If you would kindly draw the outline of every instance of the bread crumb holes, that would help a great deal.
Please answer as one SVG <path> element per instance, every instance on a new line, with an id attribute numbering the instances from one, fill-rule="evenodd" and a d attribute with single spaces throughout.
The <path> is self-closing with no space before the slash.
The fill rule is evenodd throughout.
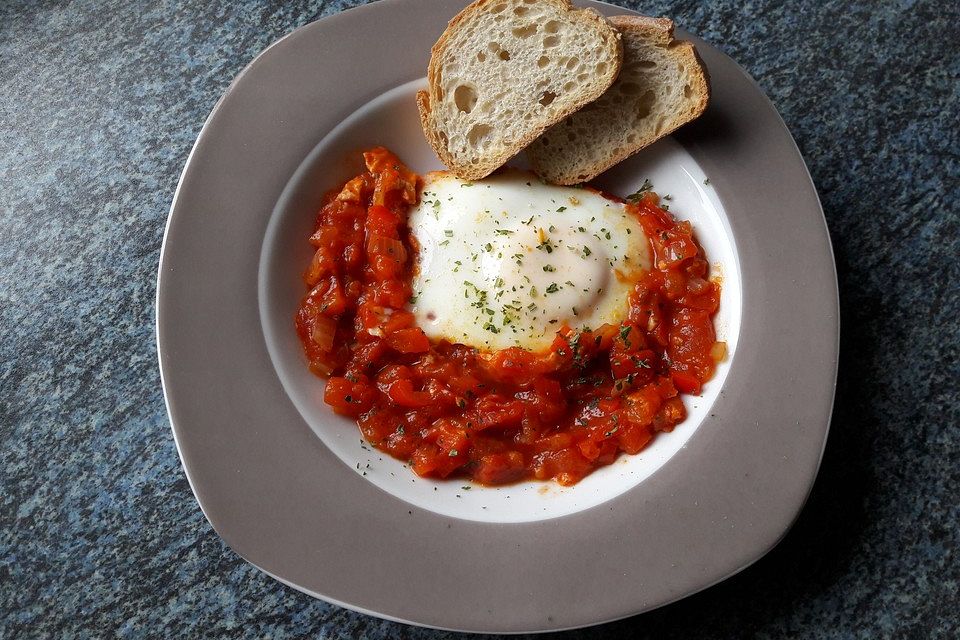
<path id="1" fill-rule="evenodd" d="M 468 85 L 458 85 L 454 92 L 454 101 L 459 111 L 466 113 L 470 113 L 474 108 L 477 102 L 478 97 L 475 89 Z"/>
<path id="2" fill-rule="evenodd" d="M 527 38 L 533 35 L 537 32 L 537 26 L 534 24 L 530 24 L 522 27 L 516 27 L 512 30 L 513 36 L 520 38 Z"/>
<path id="3" fill-rule="evenodd" d="M 467 136 L 468 142 L 472 147 L 482 146 L 488 142 L 488 137 L 494 128 L 492 126 L 485 124 L 475 124 L 469 131 Z"/>
<path id="4" fill-rule="evenodd" d="M 539 103 L 543 106 L 548 106 L 554 101 L 557 96 L 555 93 L 549 91 L 545 91 L 540 98 Z"/>

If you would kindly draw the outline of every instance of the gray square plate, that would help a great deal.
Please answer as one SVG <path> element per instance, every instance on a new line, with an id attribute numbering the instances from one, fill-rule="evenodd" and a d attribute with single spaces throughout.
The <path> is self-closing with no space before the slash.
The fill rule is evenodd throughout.
<path id="1" fill-rule="evenodd" d="M 839 328 L 836 276 L 829 237 L 816 193 L 797 148 L 779 116 L 752 80 L 727 56 L 692 36 L 712 76 L 713 98 L 706 115 L 679 134 L 614 169 L 600 180 L 609 191 L 622 194 L 651 175 L 677 195 L 674 210 L 693 221 L 710 257 L 718 257 L 726 280 L 720 314 L 732 354 L 700 399 L 691 400 L 691 418 L 648 450 L 595 474 L 569 491 L 520 486 L 502 490 L 457 491 L 461 483 L 429 483 L 360 446 L 356 427 L 335 417 L 322 404 L 322 381 L 307 374 L 292 328 L 318 195 L 358 169 L 356 150 L 384 143 L 420 173 L 438 166 L 422 139 L 409 98 L 426 68 L 430 45 L 464 4 L 457 0 L 384 0 L 303 27 L 268 48 L 241 73 L 210 115 L 187 162 L 172 206 L 161 257 L 157 304 L 158 351 L 169 415 L 186 474 L 203 511 L 221 537 L 245 559 L 288 585 L 336 604 L 389 619 L 448 629 L 490 632 L 544 631 L 590 625 L 639 613 L 696 592 L 750 565 L 777 543 L 795 519 L 813 483 L 827 434 L 835 384 Z M 375 467 L 366 476 L 354 467 L 366 457 Z M 606 15 L 623 9 L 586 1 Z"/>

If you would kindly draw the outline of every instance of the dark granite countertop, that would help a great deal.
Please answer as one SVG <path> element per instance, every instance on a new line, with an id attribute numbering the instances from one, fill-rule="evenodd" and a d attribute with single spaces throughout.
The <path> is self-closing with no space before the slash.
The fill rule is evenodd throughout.
<path id="1" fill-rule="evenodd" d="M 358 2 L 329 0 L 120 3 L 107 0 L 7 0 L 0 5 L 0 508 L 0 637 L 198 637 L 449 638 L 455 635 L 384 622 L 311 599 L 265 576 L 227 549 L 201 514 L 180 466 L 164 407 L 154 345 L 155 277 L 164 224 L 180 171 L 208 113 L 235 75 L 263 48 L 290 30 Z M 667 16 L 726 51 L 755 77 L 792 130 L 819 190 L 837 256 L 843 327 L 839 384 L 831 434 L 815 490 L 795 527 L 775 550 L 744 572 L 698 595 L 639 617 L 558 637 L 583 638 L 910 638 L 960 638 L 960 287 L 960 3 L 932 1 L 653 0 L 620 4 Z"/>

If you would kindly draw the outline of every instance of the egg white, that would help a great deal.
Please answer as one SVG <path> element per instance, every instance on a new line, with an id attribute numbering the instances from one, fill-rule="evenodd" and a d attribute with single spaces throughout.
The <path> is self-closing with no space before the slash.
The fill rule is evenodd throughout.
<path id="1" fill-rule="evenodd" d="M 528 172 L 509 169 L 482 181 L 466 182 L 445 171 L 426 175 L 417 206 L 410 211 L 409 226 L 419 246 L 412 307 L 419 325 L 431 339 L 462 343 L 488 351 L 517 346 L 532 350 L 547 349 L 559 328 L 565 324 L 575 329 L 595 328 L 605 323 L 619 323 L 626 317 L 629 293 L 638 274 L 651 268 L 649 243 L 637 220 L 619 203 L 585 189 L 546 185 Z"/>

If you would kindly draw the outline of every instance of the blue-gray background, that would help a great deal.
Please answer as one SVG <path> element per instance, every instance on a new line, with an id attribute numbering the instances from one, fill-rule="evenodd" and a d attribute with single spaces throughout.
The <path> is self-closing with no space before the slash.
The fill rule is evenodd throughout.
<path id="1" fill-rule="evenodd" d="M 202 516 L 181 470 L 163 406 L 154 342 L 154 286 L 164 223 L 181 168 L 208 112 L 236 74 L 263 48 L 294 28 L 358 3 L 348 1 L 146 2 L 4 0 L 0 5 L 0 617 L 0 637 L 195 637 L 450 638 L 454 636 L 376 620 L 310 599 L 264 576 L 226 548 Z M 796 526 L 772 553 L 736 577 L 689 599 L 639 617 L 558 637 L 741 638 L 958 637 L 960 454 L 960 240 L 960 3 L 939 1 L 861 2 L 694 0 L 623 2 L 624 6 L 667 16 L 729 53 L 758 80 L 797 139 L 821 196 L 834 244 L 841 291 L 843 338 L 836 410 L 819 480 Z"/>

